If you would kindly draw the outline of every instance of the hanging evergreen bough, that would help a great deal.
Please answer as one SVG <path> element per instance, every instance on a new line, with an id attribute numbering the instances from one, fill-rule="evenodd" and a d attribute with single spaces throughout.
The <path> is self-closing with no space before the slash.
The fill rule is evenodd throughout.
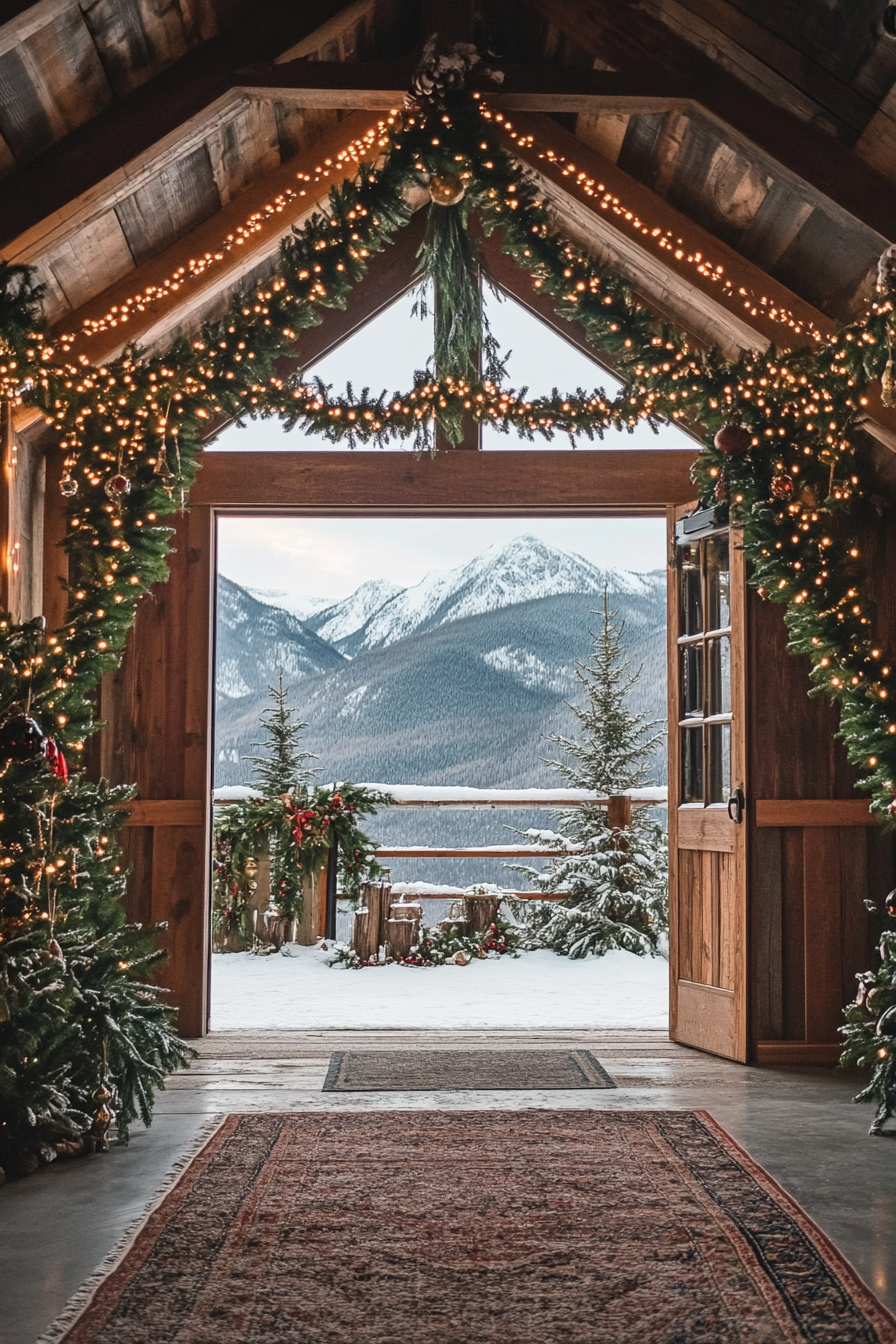
<path id="1" fill-rule="evenodd" d="M 791 649 L 811 658 L 813 685 L 837 703 L 845 747 L 883 824 L 896 822 L 896 703 L 890 693 L 896 662 L 877 642 L 862 555 L 853 536 L 866 493 L 855 444 L 869 383 L 885 374 L 894 319 L 889 272 L 866 316 L 827 338 L 816 332 L 802 349 L 748 353 L 735 362 L 701 349 L 634 297 L 628 283 L 558 234 L 536 181 L 504 150 L 500 118 L 476 97 L 440 84 L 438 95 L 387 119 L 381 156 L 330 192 L 328 206 L 283 241 L 278 275 L 240 296 L 226 316 L 156 357 L 131 349 L 107 366 L 90 365 L 89 334 L 49 336 L 39 330 L 40 291 L 23 268 L 0 268 L 0 397 L 40 408 L 67 452 L 62 489 L 69 501 L 66 546 L 74 575 L 65 625 L 55 632 L 30 631 L 7 618 L 0 631 L 0 716 L 30 714 L 74 761 L 95 724 L 90 692 L 118 662 L 139 600 L 165 573 L 170 531 L 160 520 L 186 501 L 196 470 L 203 427 L 219 417 L 276 416 L 349 446 L 401 439 L 431 450 L 435 425 L 459 443 L 464 415 L 528 435 L 601 436 L 606 429 L 685 419 L 708 435 L 694 473 L 702 503 L 730 509 L 761 592 L 786 606 Z M 464 220 L 476 217 L 563 317 L 578 322 L 595 349 L 614 353 L 625 387 L 611 400 L 599 391 L 534 399 L 502 389 L 496 379 L 457 376 L 450 359 L 474 371 L 475 316 L 470 313 L 471 262 L 446 270 L 440 281 L 445 367 L 420 375 L 409 392 L 356 397 L 278 376 L 276 360 L 293 355 L 299 332 L 319 322 L 321 308 L 346 306 L 352 287 L 411 217 L 410 194 L 452 176 L 462 182 Z M 47 761 L 8 762 L 0 785 L 0 858 L 5 876 L 1 954 L 6 1022 L 0 1023 L 3 1116 L 74 1114 L 86 1101 L 64 1066 L 63 1019 L 74 991 L 44 985 L 53 884 L 47 836 L 34 819 L 63 790 Z M 78 861 L 105 835 L 102 859 L 117 855 L 109 810 L 119 795 L 85 795 Z M 732 423 L 749 431 L 748 451 L 735 458 L 713 447 L 712 436 Z M 27 1082 L 8 1083 L 22 1057 L 43 1061 Z M 78 896 L 70 926 L 89 930 L 87 897 Z M 156 1049 L 162 1071 L 180 1049 L 170 1036 Z M 155 1077 L 149 1070 L 140 1085 L 150 1102 Z M 121 955 L 124 996 L 133 959 Z M 96 1042 L 82 1056 L 97 1074 Z M 55 1024 L 56 1055 L 41 1036 Z M 74 798 L 83 787 L 78 777 L 67 787 Z M 45 1098 L 30 1111 L 25 1094 Z"/>

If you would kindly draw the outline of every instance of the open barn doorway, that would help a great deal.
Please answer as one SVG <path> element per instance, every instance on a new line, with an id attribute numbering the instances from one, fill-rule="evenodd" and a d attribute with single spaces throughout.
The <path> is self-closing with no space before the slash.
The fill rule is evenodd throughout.
<path id="1" fill-rule="evenodd" d="M 582 724 L 568 704 L 587 708 L 587 690 L 575 671 L 593 655 L 605 595 L 631 672 L 641 673 L 626 702 L 647 724 L 636 811 L 665 827 L 666 744 L 648 741 L 666 726 L 666 520 L 663 509 L 612 511 L 627 516 L 595 517 L 586 505 L 547 517 L 534 506 L 489 513 L 487 499 L 464 517 L 424 517 L 379 508 L 374 516 L 247 516 L 231 510 L 218 516 L 215 760 L 216 817 L 253 787 L 261 721 L 282 668 L 290 713 L 305 724 L 300 748 L 313 754 L 311 788 L 329 780 L 379 785 L 396 800 L 362 823 L 381 848 L 379 865 L 389 870 L 394 901 L 420 904 L 424 927 L 441 929 L 460 917 L 471 893 L 500 891 L 507 943 L 529 948 L 518 958 L 447 957 L 437 973 L 397 966 L 348 975 L 328 965 L 352 939 L 353 909 L 347 894 L 326 926 L 324 879 L 305 896 L 302 919 L 284 920 L 270 891 L 267 862 L 239 852 L 237 870 L 220 846 L 212 938 L 211 1029 L 394 1026 L 410 1022 L 475 1027 L 667 1026 L 668 946 L 665 909 L 656 918 L 658 936 L 634 941 L 648 957 L 590 936 L 587 926 L 539 940 L 533 913 L 549 904 L 526 899 L 550 888 L 534 873 L 557 870 L 562 831 L 556 807 L 570 780 L 546 762 L 575 763 L 555 738 L 582 739 Z M 608 374 L 509 299 L 490 306 L 490 321 L 517 385 L 598 385 Z M 328 382 L 402 384 L 413 371 L 420 338 L 406 296 L 310 371 Z M 295 448 L 295 436 L 265 424 L 232 430 L 214 445 L 220 450 Z M 671 428 L 656 438 L 643 427 L 635 435 L 612 440 L 628 448 L 681 446 L 682 436 Z M 485 428 L 481 449 L 506 453 L 507 438 Z M 534 800 L 529 808 L 497 806 L 495 799 L 524 791 Z M 451 789 L 483 792 L 447 808 Z M 602 448 L 576 444 L 600 471 Z M 550 445 L 566 457 L 569 443 Z"/>

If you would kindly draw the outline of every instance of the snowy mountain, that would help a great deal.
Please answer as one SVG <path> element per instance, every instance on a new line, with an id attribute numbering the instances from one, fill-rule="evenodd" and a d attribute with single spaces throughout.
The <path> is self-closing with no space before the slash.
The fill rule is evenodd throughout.
<path id="1" fill-rule="evenodd" d="M 309 617 L 332 605 L 332 600 L 328 598 L 313 597 L 297 598 L 289 592 L 285 590 L 247 586 L 245 590 L 264 604 L 285 610 L 303 622 Z"/>
<path id="2" fill-rule="evenodd" d="M 281 667 L 287 684 L 291 686 L 302 679 L 343 666 L 346 661 L 339 652 L 286 610 L 261 602 L 245 589 L 220 575 L 218 579 L 216 644 L 216 675 L 217 713 L 227 701 L 249 701 L 260 709 L 269 685 L 276 681 Z"/>
<path id="3" fill-rule="evenodd" d="M 575 721 L 564 701 L 582 698 L 574 673 L 575 660 L 586 658 L 597 621 L 594 594 L 571 593 L 539 598 L 456 620 L 371 651 L 298 682 L 292 700 L 308 724 L 304 744 L 318 755 L 324 777 L 501 787 L 550 785 L 557 780 L 541 758 L 551 753 L 544 737 L 554 733 L 575 733 Z M 627 623 L 626 643 L 634 666 L 643 665 L 643 676 L 633 696 L 633 705 L 653 719 L 665 717 L 665 598 L 656 585 L 645 593 L 613 597 Z M 219 699 L 216 728 L 217 748 L 216 783 L 240 783 L 245 776 L 240 760 L 256 737 L 262 695 L 258 691 L 239 699 Z M 664 778 L 662 761 L 657 763 L 655 783 Z"/>
<path id="4" fill-rule="evenodd" d="M 364 583 L 346 599 L 309 613 L 306 623 L 322 638 L 338 647 L 341 641 L 346 641 L 364 626 L 371 617 L 392 599 L 405 591 L 400 586 L 383 579 L 373 579 Z"/>
<path id="5" fill-rule="evenodd" d="M 389 646 L 397 641 L 472 616 L 547 597 L 576 593 L 600 594 L 606 580 L 612 597 L 650 595 L 664 588 L 664 575 L 604 571 L 580 556 L 557 549 L 530 535 L 521 535 L 510 542 L 489 547 L 466 565 L 443 574 L 426 576 L 417 586 L 395 592 L 352 629 L 352 619 L 329 619 L 326 611 L 309 617 L 307 624 L 348 656 L 355 659 L 360 653 Z M 359 614 L 368 601 L 369 582 L 339 606 Z"/>

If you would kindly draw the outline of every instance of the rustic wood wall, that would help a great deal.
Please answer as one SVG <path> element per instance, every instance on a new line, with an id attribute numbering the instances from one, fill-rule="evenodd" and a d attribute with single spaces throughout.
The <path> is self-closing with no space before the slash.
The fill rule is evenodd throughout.
<path id="1" fill-rule="evenodd" d="M 760 1062 L 836 1059 L 843 1006 L 855 993 L 855 973 L 872 966 L 879 923 L 864 909 L 865 898 L 879 901 L 896 883 L 896 843 L 868 819 L 866 797 L 854 789 L 855 774 L 837 737 L 838 715 L 824 697 L 808 698 L 808 660 L 786 652 L 787 633 L 780 607 L 763 601 L 752 590 L 748 599 L 748 730 L 752 815 L 749 876 L 752 1036 Z M 889 512 L 882 519 L 866 518 L 859 540 L 879 603 L 878 615 L 881 644 L 890 648 L 896 633 L 896 594 L 892 580 L 896 558 L 896 521 Z M 803 800 L 816 806 L 787 808 L 786 800 Z M 854 800 L 837 809 L 830 800 Z"/>
<path id="2" fill-rule="evenodd" d="M 109 726 L 92 743 L 88 769 L 114 783 L 137 783 L 140 797 L 122 834 L 126 861 L 134 867 L 128 885 L 127 916 L 144 923 L 168 921 L 161 943 L 170 955 L 159 976 L 179 1010 L 179 1030 L 188 1037 L 203 1035 L 207 1028 L 207 991 L 209 946 L 210 766 L 212 634 L 213 524 L 211 510 L 199 506 L 177 519 L 169 582 L 157 585 L 141 604 L 121 668 L 103 681 L 98 708 Z"/>

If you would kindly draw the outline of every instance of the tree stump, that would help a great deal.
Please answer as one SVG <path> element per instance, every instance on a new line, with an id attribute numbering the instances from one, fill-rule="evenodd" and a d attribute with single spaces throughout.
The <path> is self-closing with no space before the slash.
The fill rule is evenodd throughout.
<path id="1" fill-rule="evenodd" d="M 419 926 L 416 921 L 411 919 L 387 919 L 385 938 L 387 955 L 397 960 L 405 959 L 409 956 L 411 947 L 417 943 Z"/>
<path id="2" fill-rule="evenodd" d="M 391 883 L 387 882 L 363 883 L 362 888 L 362 901 L 364 906 L 369 912 L 372 926 L 370 935 L 376 949 L 385 942 L 385 925 L 389 917 L 389 912 L 391 904 Z"/>
<path id="3" fill-rule="evenodd" d="M 378 956 L 379 947 L 377 926 L 371 916 L 371 912 L 365 907 L 361 907 L 355 912 L 352 935 L 351 947 L 362 961 L 368 961 Z"/>
<path id="4" fill-rule="evenodd" d="M 465 917 L 472 933 L 480 933 L 488 930 L 491 924 L 496 922 L 500 903 L 500 899 L 486 894 L 472 894 L 464 897 Z"/>

